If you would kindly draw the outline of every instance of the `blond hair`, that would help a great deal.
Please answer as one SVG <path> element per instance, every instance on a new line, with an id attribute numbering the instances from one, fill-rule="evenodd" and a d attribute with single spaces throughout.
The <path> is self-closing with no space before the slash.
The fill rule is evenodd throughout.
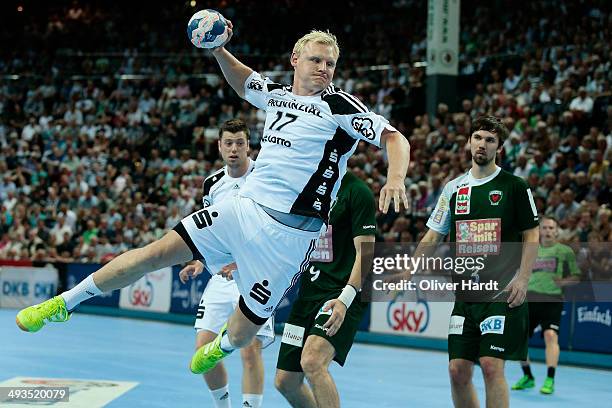
<path id="1" fill-rule="evenodd" d="M 336 36 L 329 32 L 329 30 L 325 31 L 315 30 L 313 29 L 311 32 L 305 35 L 298 39 L 293 48 L 293 53 L 299 56 L 305 45 L 309 42 L 313 42 L 331 46 L 334 50 L 337 58 L 340 52 L 338 42 Z"/>

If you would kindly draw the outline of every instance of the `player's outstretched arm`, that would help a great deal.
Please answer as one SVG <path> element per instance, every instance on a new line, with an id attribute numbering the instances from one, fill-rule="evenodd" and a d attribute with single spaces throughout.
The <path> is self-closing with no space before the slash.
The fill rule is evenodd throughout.
<path id="1" fill-rule="evenodd" d="M 222 71 L 225 78 L 230 85 L 241 98 L 244 98 L 245 93 L 244 88 L 246 80 L 251 74 L 253 70 L 242 63 L 228 51 L 225 49 L 225 45 L 229 42 L 233 34 L 233 24 L 228 19 L 228 27 L 229 33 L 228 40 L 220 46 L 212 50 L 213 55 L 217 61 Z"/>
<path id="2" fill-rule="evenodd" d="M 407 139 L 399 132 L 395 131 L 385 130 L 382 135 L 381 140 L 381 144 L 386 148 L 389 164 L 387 174 L 387 181 L 384 187 L 381 189 L 379 201 L 379 208 L 383 213 L 387 213 L 392 198 L 394 202 L 394 208 L 396 212 L 400 212 L 400 201 L 403 201 L 406 208 L 409 206 L 404 182 L 410 159 L 410 145 Z"/>
<path id="3" fill-rule="evenodd" d="M 375 235 L 356 236 L 353 240 L 356 252 L 355 259 L 349 279 L 345 288 L 339 297 L 328 302 L 324 310 L 332 309 L 332 314 L 323 327 L 328 329 L 327 334 L 331 336 L 335 335 L 340 328 L 345 318 L 347 310 L 350 305 L 353 301 L 361 287 L 362 265 L 362 258 L 361 251 L 362 243 L 370 242 L 375 243 Z"/>
<path id="4" fill-rule="evenodd" d="M 375 243 L 375 235 L 364 235 L 362 236 L 353 237 L 353 241 L 356 253 L 355 260 L 352 269 L 351 274 L 347 283 L 347 284 L 353 286 L 358 292 L 361 288 L 362 282 L 362 271 L 363 267 L 362 262 L 362 243 Z M 366 271 L 370 269 L 372 265 L 365 265 Z"/>

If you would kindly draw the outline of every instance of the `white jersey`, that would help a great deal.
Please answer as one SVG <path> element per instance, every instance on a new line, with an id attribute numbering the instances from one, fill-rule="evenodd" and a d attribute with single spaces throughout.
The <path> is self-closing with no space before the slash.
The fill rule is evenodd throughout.
<path id="1" fill-rule="evenodd" d="M 275 83 L 254 71 L 245 82 L 245 100 L 266 112 L 266 119 L 261 142 L 261 148 L 254 170 L 239 193 L 262 205 L 283 212 L 327 219 L 331 203 L 335 198 L 346 169 L 348 159 L 354 151 L 360 139 L 380 147 L 381 136 L 384 129 L 395 130 L 386 119 L 372 112 L 355 97 L 331 85 L 318 96 L 301 96 L 293 94 L 291 87 Z"/>
<path id="2" fill-rule="evenodd" d="M 247 177 L 254 169 L 254 161 L 248 158 L 249 162 L 248 169 L 244 175 L 238 178 L 230 177 L 227 170 L 227 166 L 225 166 L 206 178 L 203 184 L 203 206 L 207 207 L 214 203 L 227 198 L 236 196 L 244 184 Z"/>
<path id="3" fill-rule="evenodd" d="M 203 184 L 203 195 L 202 199 L 204 208 L 213 204 L 236 196 L 253 170 L 255 162 L 249 158 L 249 163 L 247 171 L 243 176 L 236 178 L 229 176 L 226 165 L 206 178 Z M 225 286 L 235 286 L 235 282 L 232 280 L 229 281 L 218 274 L 219 270 L 211 270 L 212 278 Z M 216 269 L 221 266 L 215 265 L 212 268 Z"/>

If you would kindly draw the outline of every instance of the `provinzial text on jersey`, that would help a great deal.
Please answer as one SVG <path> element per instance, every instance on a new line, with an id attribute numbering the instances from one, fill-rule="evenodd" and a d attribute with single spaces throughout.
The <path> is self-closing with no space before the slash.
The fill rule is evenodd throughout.
<path id="1" fill-rule="evenodd" d="M 277 100 L 275 99 L 268 99 L 268 106 L 286 108 L 296 110 L 315 115 L 315 116 L 322 117 L 319 109 L 312 105 L 307 105 L 297 102 Z"/>

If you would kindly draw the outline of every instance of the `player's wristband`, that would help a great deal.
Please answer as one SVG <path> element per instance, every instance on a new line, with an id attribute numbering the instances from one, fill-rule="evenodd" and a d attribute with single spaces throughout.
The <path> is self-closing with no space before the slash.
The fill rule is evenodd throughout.
<path id="1" fill-rule="evenodd" d="M 349 284 L 347 284 L 343 289 L 341 293 L 338 297 L 338 298 L 346 307 L 348 309 L 352 303 L 354 299 L 357 294 L 357 292 L 356 288 Z"/>

